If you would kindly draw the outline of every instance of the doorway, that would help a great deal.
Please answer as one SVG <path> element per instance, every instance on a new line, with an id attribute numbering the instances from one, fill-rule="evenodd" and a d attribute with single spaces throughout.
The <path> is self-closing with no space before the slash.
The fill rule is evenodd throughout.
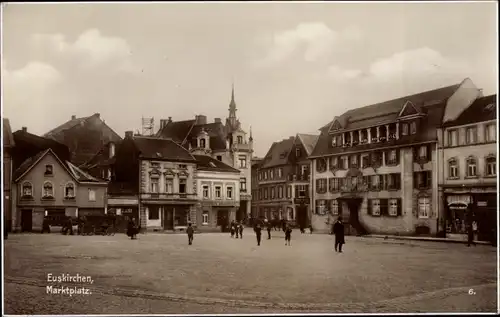
<path id="1" fill-rule="evenodd" d="M 172 230 L 174 229 L 173 222 L 174 217 L 173 219 L 174 208 L 171 206 L 164 206 L 163 209 L 162 226 L 164 230 Z"/>
<path id="2" fill-rule="evenodd" d="M 32 230 L 32 209 L 22 209 L 21 212 L 21 231 L 24 232 L 31 232 Z"/>
<path id="3" fill-rule="evenodd" d="M 355 229 L 357 235 L 365 235 L 368 233 L 366 229 L 361 223 L 359 219 L 359 208 L 361 204 L 362 200 L 361 198 L 352 198 L 346 200 L 347 206 L 349 210 L 349 215 L 348 222 L 351 227 Z"/>

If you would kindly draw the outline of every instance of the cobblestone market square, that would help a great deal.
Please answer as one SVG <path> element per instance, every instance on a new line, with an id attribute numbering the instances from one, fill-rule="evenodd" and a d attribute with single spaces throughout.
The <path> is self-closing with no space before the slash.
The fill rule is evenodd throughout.
<path id="1" fill-rule="evenodd" d="M 292 246 L 285 246 L 283 233 L 275 230 L 270 241 L 264 234 L 261 246 L 257 246 L 255 234 L 247 228 L 242 239 L 230 238 L 229 234 L 216 233 L 196 234 L 193 245 L 188 245 L 186 234 L 140 234 L 138 240 L 129 240 L 123 233 L 112 236 L 72 236 L 29 234 L 12 235 L 5 243 L 5 314 L 50 314 L 189 313 L 259 313 L 314 312 L 331 313 L 354 312 L 361 313 L 380 312 L 495 312 L 497 308 L 496 263 L 496 248 L 485 245 L 467 248 L 464 244 L 348 237 L 343 253 L 333 252 L 333 238 L 329 235 L 292 233 Z M 48 291 L 48 287 L 88 288 L 91 294 L 53 294 Z M 92 282 L 52 282 L 58 277 L 67 276 L 91 277 Z"/>

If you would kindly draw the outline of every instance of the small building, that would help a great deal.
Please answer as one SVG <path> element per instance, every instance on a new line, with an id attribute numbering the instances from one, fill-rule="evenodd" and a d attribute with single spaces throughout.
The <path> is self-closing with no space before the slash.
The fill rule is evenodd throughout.
<path id="1" fill-rule="evenodd" d="M 207 155 L 194 155 L 197 165 L 195 178 L 198 197 L 198 204 L 196 222 L 195 224 L 200 231 L 206 231 L 213 230 L 224 225 L 227 226 L 232 220 L 236 220 L 236 214 L 240 204 L 240 183 L 240 170 L 234 168 L 226 164 Z"/>
<path id="2" fill-rule="evenodd" d="M 68 161 L 62 161 L 52 149 L 48 148 L 23 162 L 14 172 L 12 189 L 13 205 L 12 226 L 14 231 L 28 232 L 41 230 L 44 216 L 67 216 L 76 217 L 86 215 L 106 214 L 106 195 L 107 183 L 89 175 Z"/>
<path id="3" fill-rule="evenodd" d="M 12 132 L 9 120 L 3 117 L 3 165 L 2 169 L 3 179 L 3 204 L 4 224 L 4 228 L 7 232 L 11 232 L 12 216 L 12 192 L 11 187 L 12 183 L 13 165 L 12 158 L 13 154 L 13 150 L 15 147 L 15 141 Z"/>
<path id="4" fill-rule="evenodd" d="M 197 192 L 195 179 L 196 165 L 196 159 L 185 149 L 172 140 L 153 137 L 134 136 L 132 131 L 127 131 L 125 137 L 116 153 L 113 167 L 112 196 L 108 197 L 111 208 L 133 212 L 138 210 L 138 220 L 142 228 L 148 230 L 175 230 L 187 228 L 188 222 L 196 223 L 197 205 Z M 133 205 L 137 199 L 137 205 Z"/>
<path id="5" fill-rule="evenodd" d="M 318 136 L 305 134 L 297 134 L 297 135 L 273 144 L 266 155 L 261 162 L 259 162 L 257 175 L 258 181 L 258 207 L 259 209 L 258 218 L 277 219 L 283 219 L 293 223 L 305 226 L 309 225 L 310 201 L 310 175 L 311 163 L 308 158 L 317 142 Z"/>
<path id="6" fill-rule="evenodd" d="M 469 221 L 477 220 L 478 226 L 478 239 L 489 241 L 496 238 L 496 230 L 498 221 L 497 194 L 498 189 L 496 168 L 497 164 L 497 94 L 484 97 L 480 97 L 455 117 L 444 122 L 438 133 L 438 158 L 443 167 L 439 174 L 439 181 L 440 207 L 443 212 L 443 219 L 446 235 L 453 237 L 461 236 L 465 240 Z"/>

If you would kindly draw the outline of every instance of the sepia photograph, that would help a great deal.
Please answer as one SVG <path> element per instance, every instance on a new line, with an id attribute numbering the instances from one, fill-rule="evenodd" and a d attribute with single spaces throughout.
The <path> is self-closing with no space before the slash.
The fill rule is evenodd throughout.
<path id="1" fill-rule="evenodd" d="M 226 1 L 146 2 L 1 2 L 1 29 L 2 219 L 2 315 L 194 315 L 493 314 L 499 314 L 499 228 L 497 95 L 498 91 L 498 3 L 494 1 L 350 1 Z"/>

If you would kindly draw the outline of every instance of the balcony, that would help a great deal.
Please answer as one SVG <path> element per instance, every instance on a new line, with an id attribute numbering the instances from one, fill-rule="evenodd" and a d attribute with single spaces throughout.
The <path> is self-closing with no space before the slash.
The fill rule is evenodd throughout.
<path id="1" fill-rule="evenodd" d="M 359 184 L 345 184 L 340 187 L 341 194 L 342 193 L 347 193 L 360 192 L 364 192 L 368 191 L 368 186 L 365 184 L 361 183 Z"/>
<path id="2" fill-rule="evenodd" d="M 302 173 L 298 173 L 300 174 L 296 174 L 288 175 L 288 181 L 309 181 L 310 179 L 310 174 Z"/>
<path id="3" fill-rule="evenodd" d="M 293 204 L 303 205 L 301 204 L 305 205 L 309 205 L 310 203 L 310 198 L 308 197 L 305 197 L 301 198 L 294 198 L 293 202 L 295 203 Z"/>
<path id="4" fill-rule="evenodd" d="M 195 200 L 197 199 L 197 195 L 193 193 L 194 194 L 188 193 L 141 193 L 141 199 L 162 200 L 172 201 L 177 200 Z"/>

